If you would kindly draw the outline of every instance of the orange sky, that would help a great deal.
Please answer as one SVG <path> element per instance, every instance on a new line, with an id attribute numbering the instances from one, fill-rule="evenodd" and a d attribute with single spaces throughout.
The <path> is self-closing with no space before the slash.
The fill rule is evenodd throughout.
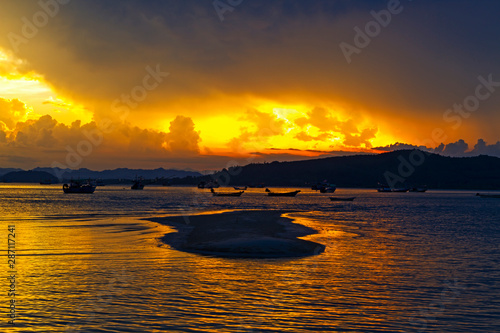
<path id="1" fill-rule="evenodd" d="M 431 148 L 464 140 L 470 144 L 457 152 L 469 152 L 478 139 L 486 139 L 488 151 L 495 152 L 498 135 L 498 98 L 493 91 L 473 113 L 445 113 L 457 103 L 464 103 L 490 75 L 495 81 L 497 65 L 487 53 L 446 55 L 440 45 L 450 32 L 444 28 L 437 37 L 430 28 L 439 21 L 427 16 L 428 25 L 417 30 L 414 25 L 427 9 L 424 4 L 416 4 L 403 20 L 396 20 L 348 63 L 339 45 L 343 42 L 355 44 L 355 26 L 371 21 L 370 8 L 363 4 L 335 11 L 321 1 L 315 1 L 315 9 L 293 12 L 291 3 L 276 2 L 261 8 L 256 3 L 239 6 L 221 22 L 213 7 L 193 2 L 166 5 L 156 1 L 146 4 L 127 0 L 115 8 L 107 3 L 75 1 L 58 5 L 57 14 L 49 13 L 37 3 L 7 3 L 0 19 L 0 101 L 0 167 L 65 166 L 75 168 L 152 167 L 210 169 L 225 167 L 227 163 L 245 164 L 249 161 L 289 160 L 356 152 L 378 152 L 371 149 L 401 143 Z M 36 14 L 45 11 L 47 22 L 35 22 Z M 448 41 L 451 52 L 465 41 Z M 30 31 L 25 19 L 40 26 Z M 483 61 L 473 66 L 471 60 L 481 56 Z M 383 4 L 374 9 L 385 10 Z"/>

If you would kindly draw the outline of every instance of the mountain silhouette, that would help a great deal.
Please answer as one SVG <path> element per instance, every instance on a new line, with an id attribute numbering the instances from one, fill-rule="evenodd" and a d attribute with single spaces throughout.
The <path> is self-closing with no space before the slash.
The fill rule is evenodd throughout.
<path id="1" fill-rule="evenodd" d="M 0 177 L 0 181 L 6 182 L 27 183 L 37 183 L 43 181 L 49 182 L 51 183 L 55 183 L 59 182 L 57 178 L 53 175 L 47 172 L 39 171 L 33 171 L 16 171 L 7 173 Z"/>
<path id="2" fill-rule="evenodd" d="M 199 177 L 190 181 L 216 179 L 223 186 L 265 183 L 268 186 L 305 186 L 326 180 L 335 184 L 339 187 L 361 187 L 370 188 L 377 187 L 379 183 L 386 183 L 397 180 L 395 186 L 425 186 L 438 189 L 500 189 L 500 158 L 482 155 L 474 157 L 467 157 L 457 158 L 428 153 L 418 150 L 403 150 L 374 155 L 360 155 L 333 157 L 310 160 L 287 162 L 277 162 L 258 164 L 251 164 L 241 167 L 234 167 L 220 171 L 210 176 Z"/>

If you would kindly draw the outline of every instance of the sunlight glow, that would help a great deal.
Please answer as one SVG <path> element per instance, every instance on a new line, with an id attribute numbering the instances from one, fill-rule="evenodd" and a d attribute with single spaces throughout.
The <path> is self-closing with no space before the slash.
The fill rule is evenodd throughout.
<path id="1" fill-rule="evenodd" d="M 58 95 L 44 79 L 41 75 L 32 72 L 21 74 L 18 69 L 23 64 L 22 60 L 17 59 L 0 49 L 0 98 L 8 100 L 20 100 L 26 107 L 26 115 L 15 114 L 17 121 L 25 121 L 28 119 L 36 119 L 44 115 L 49 115 L 58 121 L 65 124 L 69 124 L 76 120 L 80 120 L 84 123 L 88 123 L 92 120 L 93 116 L 92 112 L 83 106 L 69 101 Z"/>
<path id="2" fill-rule="evenodd" d="M 221 109 L 218 113 L 192 119 L 200 136 L 199 144 L 205 154 L 220 153 L 233 156 L 265 151 L 315 156 L 331 150 L 358 150 L 363 151 L 371 146 L 382 146 L 395 142 L 395 138 L 383 131 L 379 131 L 374 138 L 367 138 L 365 142 L 355 141 L 362 131 L 370 128 L 374 124 L 366 119 L 353 125 L 354 120 L 340 107 L 334 105 L 318 107 L 306 104 L 284 104 L 271 100 L 264 100 L 252 97 L 239 105 L 235 100 L 229 108 L 227 101 L 220 105 L 215 101 L 209 107 Z M 68 125 L 77 120 L 87 123 L 93 120 L 93 111 L 84 105 L 72 101 L 62 96 L 38 73 L 22 73 L 18 70 L 23 64 L 22 60 L 0 50 L 0 98 L 10 101 L 18 100 L 25 105 L 23 111 L 11 112 L 12 116 L 11 122 L 37 119 L 44 115 L 49 115 L 59 122 Z M 172 119 L 165 119 L 154 125 L 155 119 L 143 118 L 142 128 L 151 128 L 168 133 Z M 350 141 L 358 146 L 350 146 L 345 143 L 348 136 L 355 139 Z"/>

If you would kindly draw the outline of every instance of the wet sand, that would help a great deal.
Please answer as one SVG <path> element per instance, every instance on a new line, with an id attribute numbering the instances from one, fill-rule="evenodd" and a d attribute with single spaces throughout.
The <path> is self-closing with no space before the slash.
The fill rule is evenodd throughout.
<path id="1" fill-rule="evenodd" d="M 324 252 L 325 246 L 321 244 L 297 238 L 316 233 L 316 230 L 292 222 L 293 219 L 282 217 L 283 211 L 258 211 L 238 211 L 212 214 L 153 218 L 148 220 L 174 227 L 178 232 L 166 234 L 161 240 L 175 249 L 187 252 L 224 257 L 268 258 L 291 257 L 298 257 L 318 254 Z"/>

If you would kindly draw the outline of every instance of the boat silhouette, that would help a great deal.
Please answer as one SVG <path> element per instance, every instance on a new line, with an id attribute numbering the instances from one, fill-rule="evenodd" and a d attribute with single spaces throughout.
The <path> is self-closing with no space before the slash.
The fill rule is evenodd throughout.
<path id="1" fill-rule="evenodd" d="M 268 196 L 275 196 L 290 197 L 294 197 L 301 191 L 299 190 L 288 192 L 273 192 L 266 188 L 265 191 L 267 192 Z"/>
<path id="2" fill-rule="evenodd" d="M 215 192 L 213 188 L 211 188 L 211 192 L 213 196 L 226 196 L 237 197 L 241 196 L 244 192 L 245 191 L 233 192 Z"/>
<path id="3" fill-rule="evenodd" d="M 143 190 L 144 188 L 144 183 L 142 177 L 139 177 L 134 180 L 134 184 L 131 187 L 132 190 Z"/>
<path id="4" fill-rule="evenodd" d="M 333 201 L 355 201 L 353 200 L 357 197 L 330 197 L 330 200 Z"/>
<path id="5" fill-rule="evenodd" d="M 88 193 L 90 194 L 94 192 L 96 188 L 97 187 L 93 185 L 89 182 L 84 182 L 86 183 L 76 180 L 70 180 L 72 181 L 68 184 L 63 184 L 63 189 L 64 193 Z"/>
<path id="6" fill-rule="evenodd" d="M 240 190 L 243 191 L 247 190 L 247 186 L 243 186 L 245 187 L 232 187 L 236 190 Z"/>

